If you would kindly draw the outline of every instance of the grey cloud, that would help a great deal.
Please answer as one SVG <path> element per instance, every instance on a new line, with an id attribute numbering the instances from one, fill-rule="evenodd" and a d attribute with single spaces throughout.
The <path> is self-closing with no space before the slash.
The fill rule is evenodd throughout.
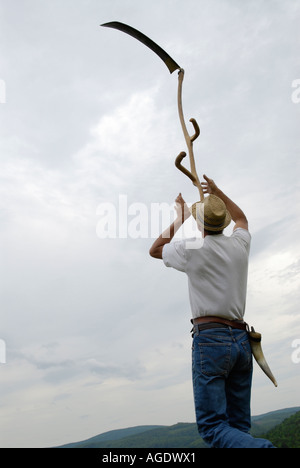
<path id="1" fill-rule="evenodd" d="M 286 218 L 280 219 L 280 222 L 269 223 L 264 226 L 253 234 L 251 246 L 251 257 L 258 255 L 266 250 L 272 249 L 275 244 L 279 245 L 281 244 L 285 229 L 285 224 L 288 220 L 288 217 L 284 217 Z"/>
<path id="2" fill-rule="evenodd" d="M 35 354 L 24 351 L 15 351 L 14 356 L 15 360 L 23 360 L 38 370 L 42 372 L 42 379 L 52 384 L 56 384 L 73 379 L 85 378 L 89 375 L 97 376 L 101 382 L 111 378 L 119 379 L 124 378 L 132 381 L 141 379 L 146 371 L 144 367 L 137 360 L 129 363 L 123 362 L 117 365 L 113 363 L 101 362 L 95 358 L 87 359 L 80 357 L 77 359 L 61 359 L 62 350 L 58 350 L 55 359 L 50 359 L 47 355 L 43 358 L 37 350 Z M 53 348 L 53 344 L 42 346 L 51 352 Z"/>
<path id="3" fill-rule="evenodd" d="M 145 373 L 145 368 L 139 363 L 126 364 L 123 366 L 100 364 L 96 363 L 96 364 L 90 366 L 90 371 L 95 374 L 102 378 L 121 378 L 123 377 L 132 381 L 141 379 Z"/>

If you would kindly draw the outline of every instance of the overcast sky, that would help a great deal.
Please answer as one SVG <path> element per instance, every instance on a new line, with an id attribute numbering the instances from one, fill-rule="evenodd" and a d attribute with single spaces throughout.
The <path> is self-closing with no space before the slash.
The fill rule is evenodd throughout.
<path id="1" fill-rule="evenodd" d="M 174 167 L 174 159 L 186 148 L 177 113 L 177 72 L 171 75 L 161 60 L 146 47 L 121 32 L 99 27 L 101 23 L 116 20 L 136 27 L 162 46 L 185 70 L 183 101 L 186 118 L 196 118 L 201 128 L 201 136 L 194 145 L 198 174 L 206 173 L 247 213 L 253 238 L 249 272 L 246 320 L 263 334 L 264 352 L 280 386 L 276 389 L 255 364 L 252 404 L 253 415 L 299 405 L 299 354 L 293 346 L 300 337 L 299 309 L 300 229 L 299 201 L 300 101 L 296 86 L 300 76 L 299 37 L 300 1 L 258 0 L 172 0 L 0 0 L 0 159 L 0 273 L 1 315 L 0 338 L 6 342 L 6 363 L 0 366 L 0 447 L 47 447 L 81 440 L 109 430 L 138 425 L 194 422 L 191 368 L 190 312 L 186 277 L 147 255 L 159 222 L 154 212 L 161 203 L 171 207 L 179 191 L 190 204 L 199 198 L 190 181 Z M 103 238 L 104 214 L 109 211 L 112 224 L 108 227 L 110 238 Z M 192 223 L 178 237 L 195 233 Z M 232 224 L 225 232 L 231 234 Z"/>

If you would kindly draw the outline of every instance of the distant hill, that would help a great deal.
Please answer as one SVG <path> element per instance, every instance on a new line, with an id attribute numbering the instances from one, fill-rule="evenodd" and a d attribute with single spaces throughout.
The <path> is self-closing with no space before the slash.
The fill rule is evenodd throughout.
<path id="1" fill-rule="evenodd" d="M 172 426 L 140 426 L 112 431 L 104 433 L 87 440 L 80 442 L 64 445 L 58 448 L 205 448 L 205 444 L 199 436 L 196 423 L 179 423 Z M 286 420 L 300 411 L 300 407 L 294 407 L 271 412 L 261 415 L 252 418 L 252 435 L 256 437 L 260 437 L 274 429 Z"/>
<path id="2" fill-rule="evenodd" d="M 188 423 L 178 423 L 176 425 L 158 428 L 142 433 L 131 436 L 115 441 L 109 441 L 98 446 L 98 448 L 204 448 L 205 446 L 204 442 L 199 436 L 196 424 Z"/>
<path id="3" fill-rule="evenodd" d="M 128 437 L 133 437 L 137 434 L 146 432 L 155 429 L 160 428 L 164 426 L 147 425 L 149 426 L 139 426 L 128 428 L 110 431 L 93 437 L 88 439 L 81 442 L 67 444 L 58 448 L 95 448 L 104 447 L 106 443 L 111 443 L 115 441 L 121 440 Z"/>

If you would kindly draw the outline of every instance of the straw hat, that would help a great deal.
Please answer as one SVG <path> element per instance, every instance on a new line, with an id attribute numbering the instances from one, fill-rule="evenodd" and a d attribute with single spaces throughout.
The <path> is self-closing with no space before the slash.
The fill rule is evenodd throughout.
<path id="1" fill-rule="evenodd" d="M 207 231 L 221 231 L 229 225 L 231 221 L 231 216 L 227 209 L 225 204 L 220 198 L 212 194 L 207 197 L 202 202 L 198 202 L 192 205 L 191 210 L 193 216 L 199 225 Z"/>

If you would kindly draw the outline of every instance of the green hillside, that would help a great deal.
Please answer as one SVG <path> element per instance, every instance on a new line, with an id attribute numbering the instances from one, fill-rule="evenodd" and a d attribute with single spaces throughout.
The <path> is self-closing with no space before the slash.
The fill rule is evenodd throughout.
<path id="1" fill-rule="evenodd" d="M 275 427 L 267 433 L 265 437 L 269 439 L 276 447 L 281 448 L 300 448 L 300 410 L 297 413 L 284 420 L 283 422 Z"/>
<path id="2" fill-rule="evenodd" d="M 197 429 L 196 424 L 186 423 L 179 423 L 172 426 L 155 429 L 133 436 L 128 437 L 115 441 L 111 441 L 100 444 L 97 448 L 204 448 L 205 444 L 199 436 Z"/>
<path id="3" fill-rule="evenodd" d="M 252 428 L 251 433 L 253 436 L 260 437 L 269 431 L 273 428 L 281 423 L 292 415 L 299 411 L 300 411 L 300 407 L 294 407 L 270 412 L 265 414 L 252 417 Z"/>
<path id="4" fill-rule="evenodd" d="M 101 434 L 85 441 L 62 446 L 61 448 L 205 448 L 205 444 L 199 436 L 197 428 L 195 423 L 179 423 L 172 426 L 141 426 L 113 431 Z M 276 411 L 253 417 L 252 422 L 253 427 L 251 432 L 253 436 L 268 438 L 270 433 L 270 440 L 279 448 L 280 434 L 282 435 L 282 443 L 290 448 L 299 442 L 299 423 L 300 407 L 295 407 Z M 297 437 L 292 438 L 288 431 L 296 433 Z M 289 420 L 295 416 L 295 421 L 290 422 L 291 426 L 287 426 Z M 277 434 L 276 429 L 282 432 Z M 283 424 L 284 428 L 279 429 Z"/>

